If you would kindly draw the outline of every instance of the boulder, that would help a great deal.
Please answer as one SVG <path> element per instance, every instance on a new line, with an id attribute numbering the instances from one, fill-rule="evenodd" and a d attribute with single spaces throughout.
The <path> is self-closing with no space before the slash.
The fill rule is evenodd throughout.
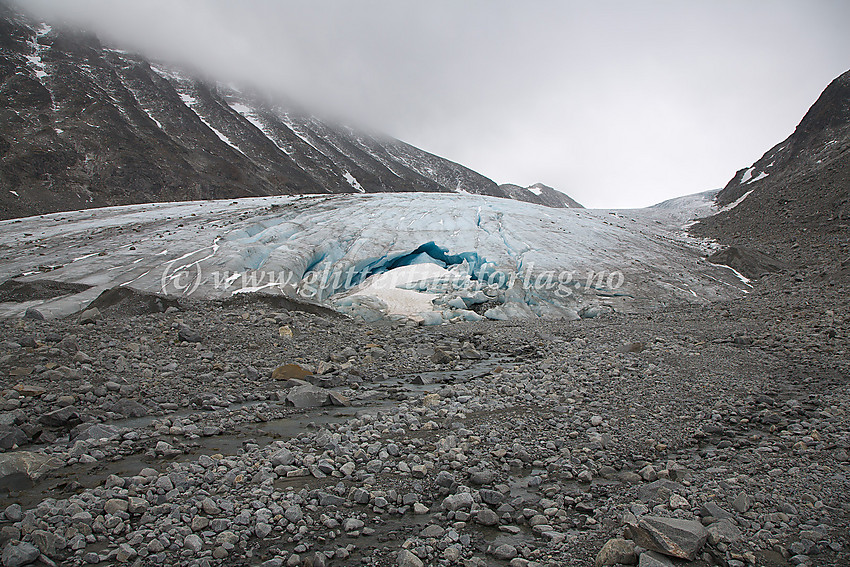
<path id="1" fill-rule="evenodd" d="M 85 310 L 80 314 L 79 321 L 80 324 L 88 324 L 93 323 L 101 318 L 101 313 L 99 309 L 95 307 Z"/>
<path id="2" fill-rule="evenodd" d="M 272 372 L 272 379 L 277 380 L 304 380 L 313 374 L 311 372 L 297 364 L 287 364 L 275 368 Z"/>
<path id="3" fill-rule="evenodd" d="M 0 487 L 7 486 L 10 482 L 14 483 L 16 479 L 27 479 L 31 481 L 38 480 L 48 472 L 63 465 L 63 461 L 57 457 L 50 457 L 44 454 L 25 451 L 16 451 L 8 453 L 0 454 Z"/>
<path id="4" fill-rule="evenodd" d="M 190 343 L 198 343 L 202 342 L 203 338 L 200 333 L 184 325 L 179 328 L 178 333 L 178 340 Z"/>
<path id="5" fill-rule="evenodd" d="M 721 519 L 708 526 L 708 540 L 710 544 L 715 545 L 719 543 L 735 543 L 741 541 L 743 536 L 740 530 L 736 527 L 730 519 Z"/>
<path id="6" fill-rule="evenodd" d="M 137 401 L 132 399 L 123 398 L 112 404 L 108 405 L 105 409 L 112 412 L 117 413 L 129 418 L 144 417 L 148 415 L 148 411 L 147 408 Z"/>
<path id="7" fill-rule="evenodd" d="M 42 424 L 51 427 L 63 427 L 78 424 L 81 420 L 77 409 L 73 406 L 67 406 L 46 413 L 39 417 L 39 422 Z"/>
<path id="8" fill-rule="evenodd" d="M 298 408 L 309 408 L 330 405 L 329 392 L 322 388 L 308 384 L 294 387 L 288 392 L 285 400 L 286 404 Z"/>
<path id="9" fill-rule="evenodd" d="M 637 559 L 634 542 L 620 538 L 613 538 L 608 540 L 599 552 L 594 563 L 595 567 L 609 567 L 620 564 L 625 564 L 629 565 L 637 563 Z"/>
<path id="10" fill-rule="evenodd" d="M 12 425 L 0 425 L 0 449 L 7 450 L 11 449 L 16 445 L 22 445 L 28 442 L 29 439 L 25 432 L 19 427 Z"/>
<path id="11" fill-rule="evenodd" d="M 4 567 L 22 567 L 34 563 L 39 557 L 41 553 L 37 547 L 29 543 L 22 542 L 11 543 L 6 546 L 2 553 L 2 563 Z"/>
<path id="12" fill-rule="evenodd" d="M 638 545 L 652 551 L 656 551 L 671 556 L 692 561 L 708 539 L 708 530 L 698 521 L 651 516 L 646 516 L 639 521 L 637 525 L 629 524 L 628 528 L 632 539 Z"/>
<path id="13" fill-rule="evenodd" d="M 410 551 L 406 549 L 402 549 L 398 552 L 397 559 L 397 563 L 398 567 L 423 567 L 423 561 Z"/>
<path id="14" fill-rule="evenodd" d="M 73 430 L 71 435 L 71 439 L 76 441 L 99 440 L 111 440 L 119 437 L 124 433 L 125 429 L 117 426 L 100 423 L 90 424 L 83 424 Z"/>

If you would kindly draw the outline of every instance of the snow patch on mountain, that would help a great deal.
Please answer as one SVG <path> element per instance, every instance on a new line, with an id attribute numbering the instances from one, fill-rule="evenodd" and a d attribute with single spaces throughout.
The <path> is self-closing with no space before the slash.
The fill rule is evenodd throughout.
<path id="1" fill-rule="evenodd" d="M 357 180 L 349 171 L 345 171 L 344 176 L 345 180 L 356 190 L 361 193 L 365 193 L 365 191 Z"/>
<path id="2" fill-rule="evenodd" d="M 36 31 L 35 36 L 28 42 L 32 51 L 31 55 L 26 56 L 27 62 L 34 70 L 36 78 L 41 82 L 49 76 L 43 58 L 43 54 L 47 48 L 39 43 L 39 39 L 47 35 L 52 31 L 52 26 L 45 24 L 41 24 Z"/>
<path id="3" fill-rule="evenodd" d="M 740 197 L 735 201 L 723 207 L 717 212 L 725 212 L 733 209 L 745 200 L 754 190 L 749 190 Z"/>

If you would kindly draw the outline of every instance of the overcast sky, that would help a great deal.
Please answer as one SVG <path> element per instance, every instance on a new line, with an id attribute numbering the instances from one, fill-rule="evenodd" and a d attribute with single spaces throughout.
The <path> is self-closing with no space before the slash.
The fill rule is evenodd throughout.
<path id="1" fill-rule="evenodd" d="M 829 82 L 850 67 L 850 2 L 806 0 L 569 1 L 565 0 L 240 0 L 28 0 L 19 3 L 36 15 L 86 25 L 106 42 L 160 59 L 187 63 L 222 80 L 248 84 L 289 96 L 308 109 L 370 127 L 467 166 L 501 183 L 544 183 L 565 192 L 589 207 L 644 206 L 672 197 L 723 186 L 739 168 L 746 167 L 789 134 Z"/>

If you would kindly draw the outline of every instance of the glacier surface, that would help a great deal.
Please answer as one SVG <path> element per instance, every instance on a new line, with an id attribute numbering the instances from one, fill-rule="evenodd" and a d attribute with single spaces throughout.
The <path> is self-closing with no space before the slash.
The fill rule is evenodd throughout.
<path id="1" fill-rule="evenodd" d="M 617 211 L 552 208 L 484 196 L 423 193 L 265 197 L 230 200 L 136 205 L 60 213 L 0 222 L 1 279 L 44 279 L 92 285 L 86 292 L 45 301 L 0 304 L 0 315 L 18 315 L 34 304 L 47 316 L 62 316 L 79 310 L 106 288 L 126 285 L 143 291 L 199 298 L 225 298 L 234 294 L 260 292 L 281 294 L 325 305 L 347 314 L 369 320 L 381 318 L 408 318 L 427 324 L 458 320 L 591 316 L 607 310 L 630 311 L 651 309 L 684 301 L 704 303 L 744 294 L 749 287 L 726 268 L 705 261 L 706 243 L 689 238 L 681 229 L 687 214 L 676 209 Z M 695 203 L 685 200 L 679 209 Z"/>

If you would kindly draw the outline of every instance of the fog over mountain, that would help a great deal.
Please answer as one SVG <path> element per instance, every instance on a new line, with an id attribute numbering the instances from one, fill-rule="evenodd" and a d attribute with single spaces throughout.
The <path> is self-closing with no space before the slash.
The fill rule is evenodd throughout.
<path id="1" fill-rule="evenodd" d="M 832 78 L 845 71 L 850 42 L 843 26 L 850 18 L 850 4 L 830 1 L 681 2 L 502 2 L 292 2 L 152 1 L 141 2 L 29 0 L 21 5 L 36 15 L 85 24 L 107 42 L 158 59 L 188 63 L 210 75 L 285 95 L 311 109 L 375 129 L 471 168 L 499 183 L 527 186 L 540 182 L 566 192 L 586 206 L 644 206 L 675 196 L 723 186 L 740 164 L 754 162 L 768 146 L 792 132 L 800 113 Z"/>

